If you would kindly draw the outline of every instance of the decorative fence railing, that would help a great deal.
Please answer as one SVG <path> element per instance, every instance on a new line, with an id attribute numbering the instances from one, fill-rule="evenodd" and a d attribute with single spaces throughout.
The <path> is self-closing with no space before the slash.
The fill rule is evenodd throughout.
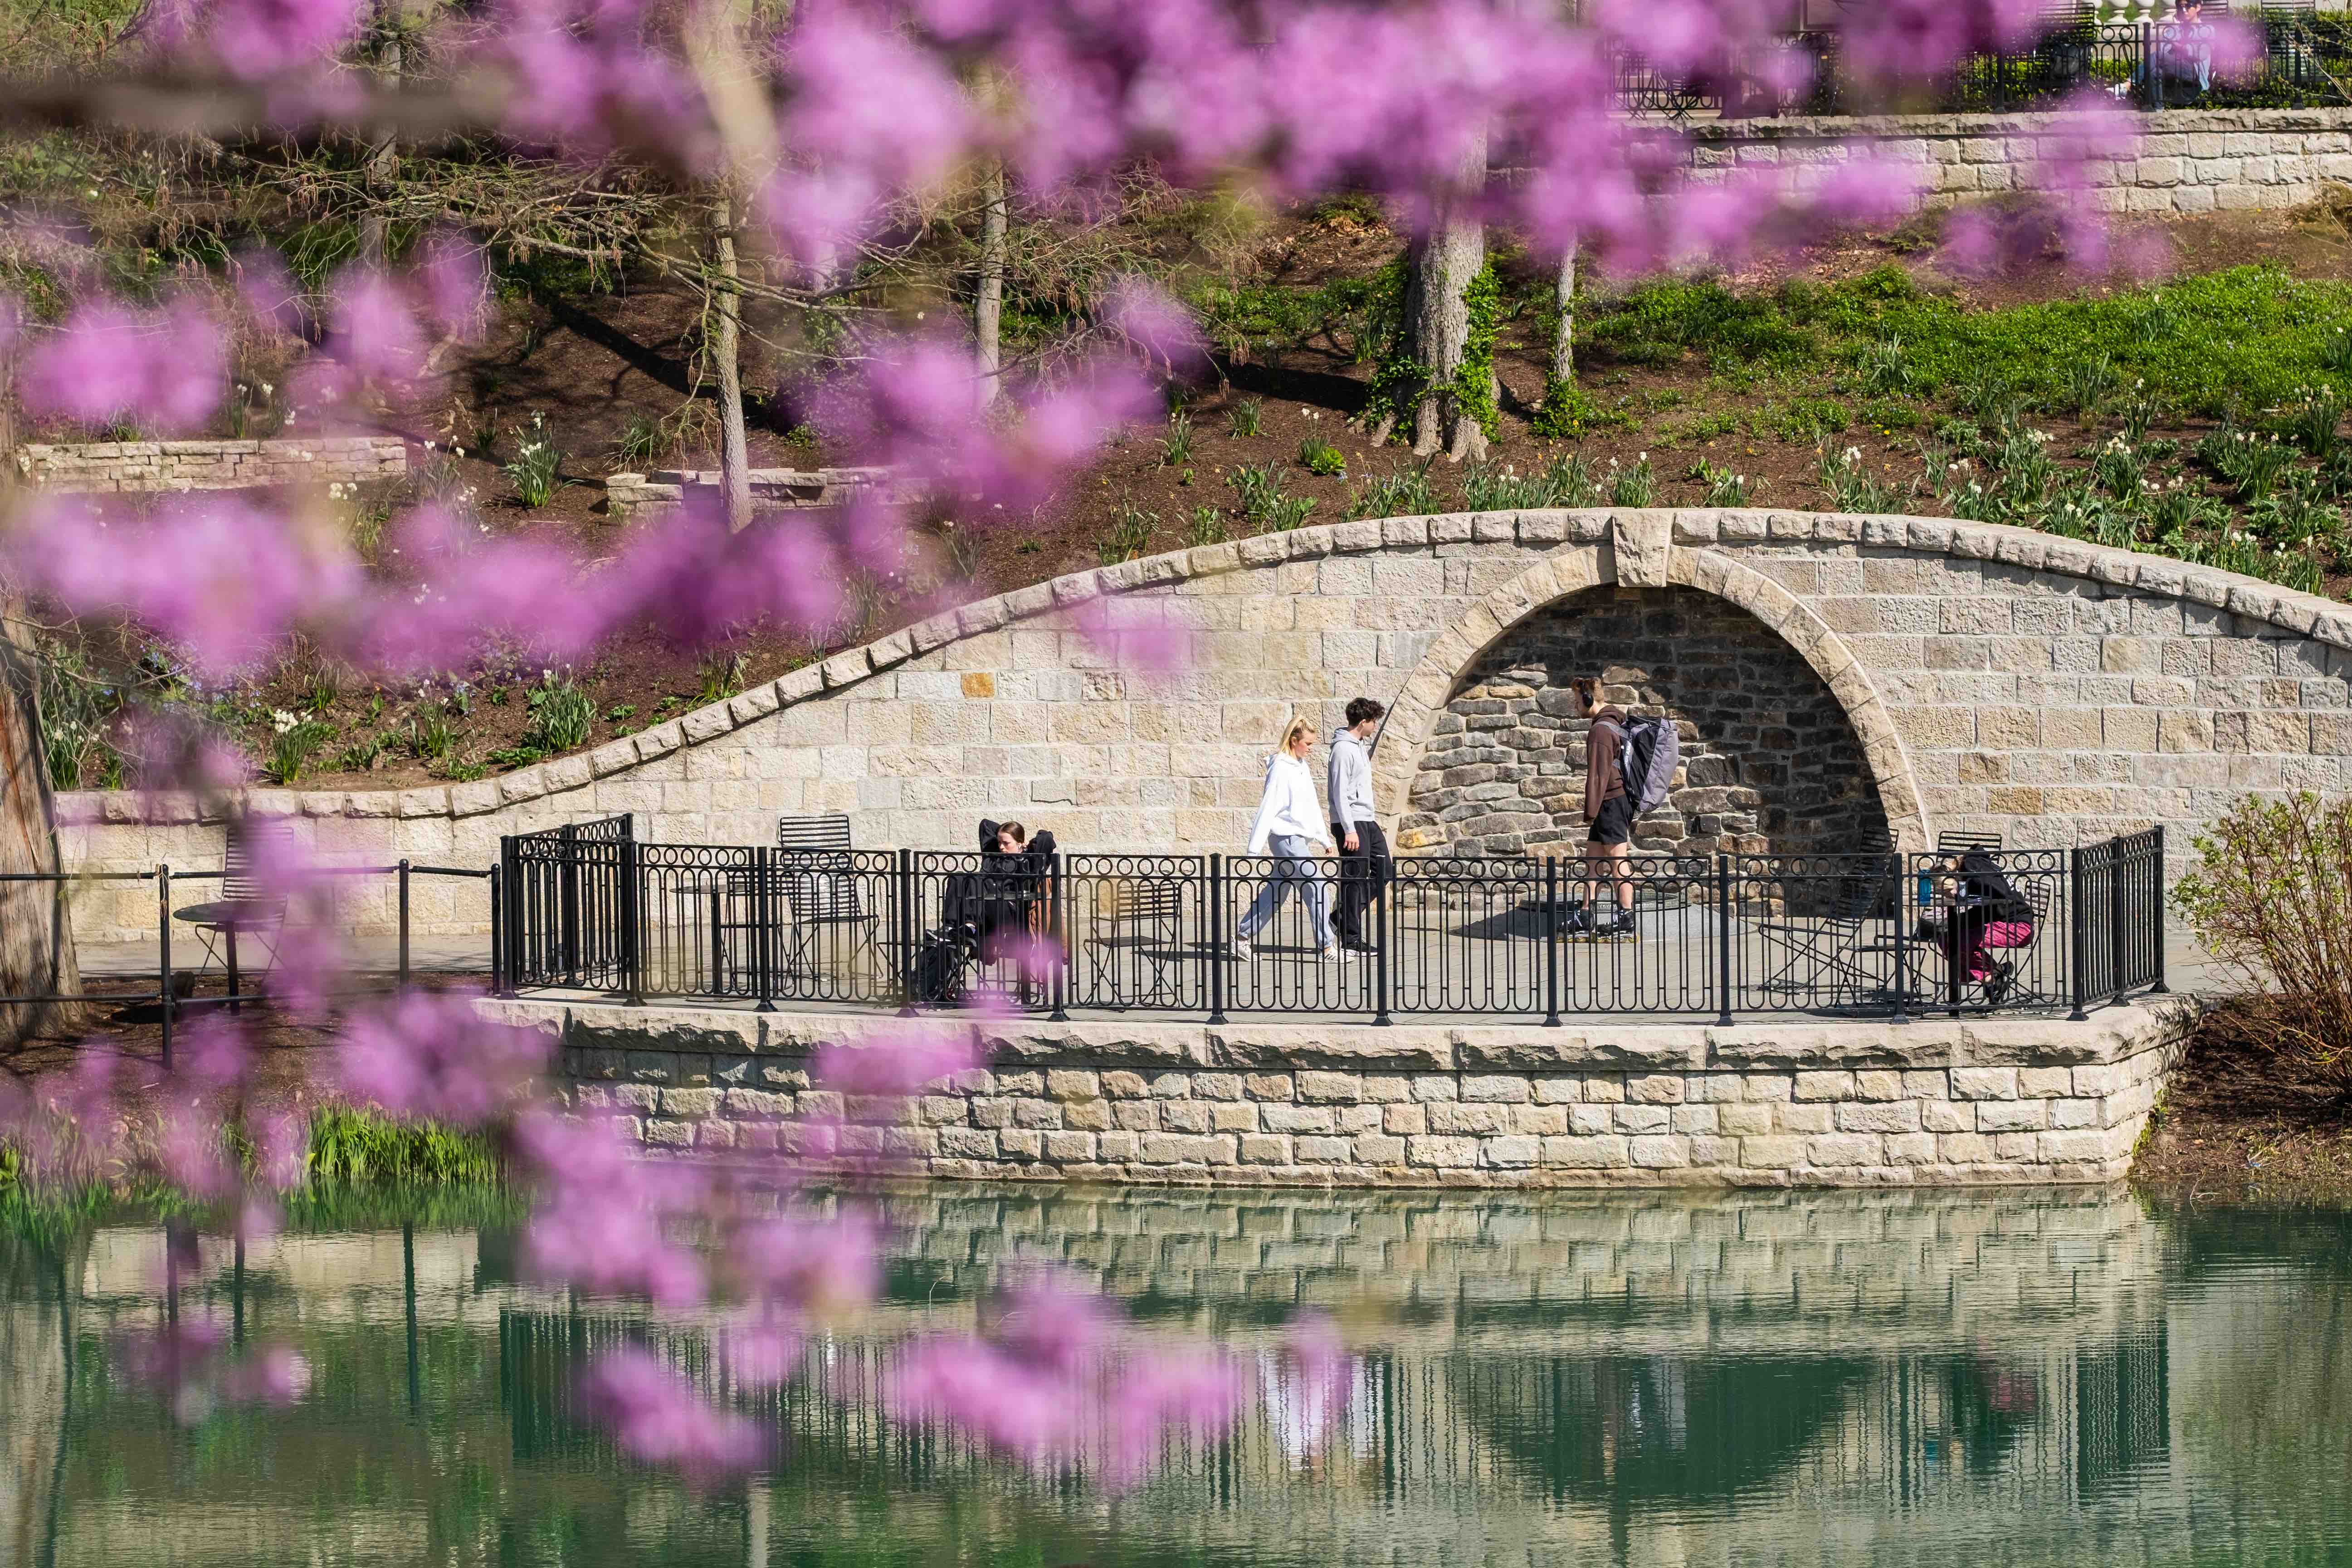
<path id="1" fill-rule="evenodd" d="M 1790 34 L 1732 53 L 1702 70 L 1668 75 L 1631 51 L 1616 62 L 1617 96 L 1629 113 L 1676 119 L 1900 111 L 1983 112 L 2048 107 L 2086 90 L 2101 90 L 2144 107 L 2294 107 L 2352 101 L 2352 26 L 2340 16 L 2315 16 L 2307 9 L 2272 9 L 2200 23 L 2079 21 L 2052 27 L 2018 52 L 1969 53 L 1932 74 L 1900 82 L 1874 81 L 1871 101 L 1854 99 L 1841 66 L 1839 36 L 1830 31 Z"/>
<path id="2" fill-rule="evenodd" d="M 497 975 L 505 987 L 587 989 L 626 999 L 698 998 L 919 1009 L 982 1005 L 1034 1012 L 1136 1011 L 1225 1020 L 1235 1015 L 1564 1018 L 1603 1014 L 1714 1017 L 1802 1013 L 1902 1018 L 1926 1012 L 2085 1012 L 2137 991 L 2164 988 L 2162 829 L 2071 850 L 2001 851 L 1967 866 L 1939 855 L 1660 857 L 1633 861 L 1622 879 L 1561 859 L 1400 858 L 1387 862 L 1290 861 L 1224 855 L 1003 857 L 909 850 L 811 850 L 641 843 L 613 822 L 503 840 Z"/>

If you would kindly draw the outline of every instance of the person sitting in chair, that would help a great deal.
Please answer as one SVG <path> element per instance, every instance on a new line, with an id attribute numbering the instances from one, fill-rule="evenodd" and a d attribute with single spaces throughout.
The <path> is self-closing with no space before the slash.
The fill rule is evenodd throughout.
<path id="1" fill-rule="evenodd" d="M 976 928 L 979 955 L 984 963 L 1016 954 L 1024 958 L 1022 981 L 1025 989 L 1034 977 L 1026 959 L 1033 940 L 1044 934 L 1048 896 L 1047 873 L 1057 848 L 1051 830 L 1041 830 L 1033 840 L 1021 822 L 982 819 L 978 831 L 982 865 L 973 892 L 974 908 L 968 916 Z"/>
<path id="2" fill-rule="evenodd" d="M 1981 848 L 1969 848 L 1945 866 L 1937 889 L 1948 904 L 1948 914 L 1928 928 L 1942 942 L 1946 958 L 1956 972 L 1982 985 L 1987 1003 L 1998 1005 L 2014 985 L 2015 965 L 2010 959 L 1993 957 L 1994 951 L 2020 949 L 2030 944 L 2033 936 L 2034 910 L 2008 879 L 1994 854 Z"/>

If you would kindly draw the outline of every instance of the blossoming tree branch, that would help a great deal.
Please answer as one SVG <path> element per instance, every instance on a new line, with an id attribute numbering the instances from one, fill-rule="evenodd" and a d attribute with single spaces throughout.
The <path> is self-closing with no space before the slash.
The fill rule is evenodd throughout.
<path id="1" fill-rule="evenodd" d="M 318 497 L 257 492 L 180 495 L 150 506 L 0 491 L 6 621 L 35 606 L 143 627 L 205 677 L 225 679 L 297 636 L 364 670 L 412 675 L 462 668 L 493 644 L 565 662 L 648 622 L 691 644 L 755 621 L 816 629 L 835 623 L 846 574 L 902 560 L 918 524 L 982 528 L 1036 508 L 1206 357 L 1185 310 L 1141 273 L 1102 288 L 1055 353 L 1010 354 L 1000 319 L 1007 229 L 1024 213 L 1085 211 L 1136 175 L 1279 204 L 1350 191 L 1382 200 L 1413 236 L 1400 350 L 1373 418 L 1420 453 L 1479 456 L 1487 416 L 1462 374 L 1471 289 L 1495 232 L 1558 260 L 1565 304 L 1578 258 L 1622 273 L 1742 256 L 1825 225 L 1886 216 L 1911 195 L 1906 172 L 1866 154 L 1809 169 L 1697 173 L 1678 132 L 1623 114 L 1615 86 L 1629 57 L 1681 81 L 1720 80 L 1767 47 L 1780 8 L 1759 0 L 1415 0 L 1394 4 L 1061 0 L 511 0 L 465 8 L 311 0 L 154 0 L 89 60 L 0 83 L 0 134 L 102 133 L 187 163 L 226 157 L 294 171 L 369 205 L 360 250 L 315 288 L 261 244 L 121 293 L 70 207 L 16 207 L 1 217 L 0 403 L 31 420 L 200 434 L 223 405 L 240 335 L 299 344 L 286 396 L 306 431 L 361 429 L 433 397 L 441 363 L 490 319 L 492 258 L 535 252 L 660 273 L 698 292 L 719 392 L 720 499 L 639 528 L 602 564 L 485 529 L 461 494 L 394 515 L 381 563 L 362 563 Z M 543 1282 L 705 1313 L 737 1386 L 790 1377 L 801 1339 L 876 1291 L 876 1222 L 840 1193 L 883 1168 L 822 1123 L 802 1125 L 751 1166 L 719 1170 L 636 1159 L 622 1126 L 567 1110 L 549 1090 L 543 1038 L 483 1023 L 461 994 L 415 994 L 357 1007 L 332 998 L 344 958 L 322 929 L 283 956 L 277 989 L 293 1007 L 340 1019 L 334 1092 L 388 1114 L 483 1131 L 537 1202 L 527 1258 Z M 1252 1386 L 1212 1345 L 1141 1353 L 1097 1300 L 1044 1278 L 1013 1293 L 984 1335 L 929 1341 L 906 1363 L 897 1399 L 1030 1462 L 1134 1476 L 1169 1426 L 1212 1429 L 1234 1418 Z M 238 1019 L 212 1016 L 166 1073 L 91 1051 L 79 1069 L 0 1100 L 0 1135 L 37 1184 L 160 1179 L 252 1235 L 275 1224 L 277 1194 L 304 1180 L 301 1119 L 262 1089 Z M 811 406 L 828 439 L 901 481 L 831 514 L 751 515 L 740 342 L 754 300 L 831 321 L 845 341 Z M 634 1455 L 709 1479 L 761 1462 L 761 1434 L 644 1352 L 618 1352 L 591 1369 L 587 1399 Z M 1883 0 L 1846 12 L 1840 68 L 1892 96 L 1965 52 L 2020 38 L 2031 0 Z M 948 191 L 977 191 L 974 307 L 965 321 L 897 311 L 870 281 L 904 256 Z M 27 683 L 0 680 L 1 871 L 58 868 Z M 300 1380 L 267 1347 L 233 1365 L 193 1316 L 134 1359 L 158 1383 L 232 1398 L 293 1398 Z M 0 895 L 0 994 L 73 986 L 70 945 L 48 889 L 23 883 Z M 815 1078 L 865 1095 L 906 1095 L 981 1063 L 914 1037 L 823 1056 Z M 154 722 L 139 740 L 139 784 L 225 801 L 246 784 L 241 764 L 198 731 Z M 1286 1366 L 1336 1407 L 1343 1352 L 1325 1323 L 1303 1326 Z M 317 893 L 317 868 L 273 853 L 255 875 L 289 899 Z M 2111 155 L 2114 133 L 2086 119 L 2076 161 Z M 2080 190 L 2063 155 L 2046 167 L 2053 192 Z"/>

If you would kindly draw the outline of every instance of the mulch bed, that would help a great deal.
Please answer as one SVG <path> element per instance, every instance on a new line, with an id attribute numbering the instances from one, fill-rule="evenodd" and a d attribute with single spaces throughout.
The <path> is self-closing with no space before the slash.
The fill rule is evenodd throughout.
<path id="1" fill-rule="evenodd" d="M 2242 1009 L 2225 1006 L 2208 1016 L 2194 1037 L 2133 1168 L 2133 1183 L 2152 1195 L 2179 1203 L 2342 1205 L 2352 1203 L 2352 1084 L 2317 1082 L 2288 1067 L 2263 1041 L 2260 1029 Z"/>

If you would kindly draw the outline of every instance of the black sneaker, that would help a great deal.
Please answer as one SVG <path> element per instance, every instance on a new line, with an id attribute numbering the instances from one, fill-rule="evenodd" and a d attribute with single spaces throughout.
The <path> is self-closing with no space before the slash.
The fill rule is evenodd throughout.
<path id="1" fill-rule="evenodd" d="M 1563 918 L 1560 928 L 1563 934 L 1573 935 L 1590 934 L 1593 929 L 1588 908 L 1582 904 L 1570 907 Z"/>
<path id="2" fill-rule="evenodd" d="M 2011 961 L 2000 960 L 1983 982 L 1983 993 L 1988 1005 L 1998 1006 L 2012 990 L 2015 981 L 2015 966 Z"/>
<path id="3" fill-rule="evenodd" d="M 1596 928 L 1595 934 L 1612 937 L 1635 934 L 1637 929 L 1635 918 L 1630 911 L 1622 911 L 1612 918 L 1609 924 Z"/>

